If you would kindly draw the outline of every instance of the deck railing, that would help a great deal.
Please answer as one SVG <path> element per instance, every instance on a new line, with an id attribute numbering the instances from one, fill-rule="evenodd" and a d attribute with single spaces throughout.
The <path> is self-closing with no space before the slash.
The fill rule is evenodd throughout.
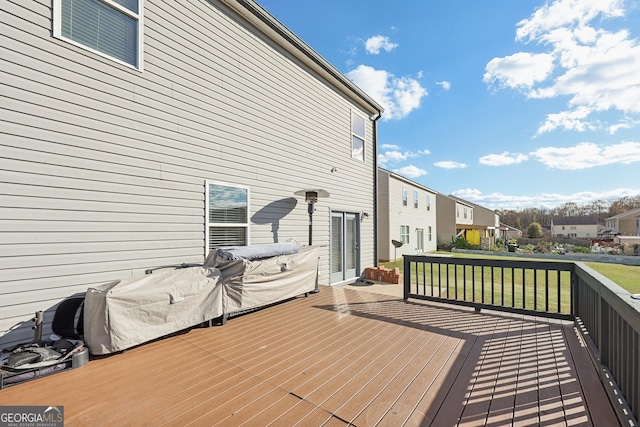
<path id="1" fill-rule="evenodd" d="M 499 310 L 574 320 L 584 338 L 595 365 L 623 424 L 636 426 L 640 407 L 640 300 L 634 300 L 630 293 L 582 263 L 569 262 L 475 259 L 404 255 L 404 299 L 412 298 L 444 302 L 473 307 L 477 310 L 486 309 Z"/>

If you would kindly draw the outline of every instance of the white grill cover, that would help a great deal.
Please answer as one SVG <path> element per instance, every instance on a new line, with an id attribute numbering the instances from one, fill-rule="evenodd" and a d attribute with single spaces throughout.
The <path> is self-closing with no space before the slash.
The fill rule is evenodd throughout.
<path id="1" fill-rule="evenodd" d="M 318 277 L 318 261 L 319 251 L 317 247 L 301 247 L 299 253 L 283 255 L 257 260 L 224 260 L 217 255 L 215 250 L 211 252 L 204 263 L 204 267 L 217 268 L 222 272 L 223 301 L 223 308 L 225 313 L 232 313 L 258 307 L 300 295 L 316 289 Z"/>
<path id="2" fill-rule="evenodd" d="M 127 279 L 88 289 L 86 296 L 84 310 L 84 339 L 92 355 L 100 355 L 120 351 L 131 347 L 193 326 L 223 315 L 222 298 L 222 288 L 218 286 L 221 276 L 220 270 L 213 268 L 191 267 L 182 269 L 157 272 L 141 277 Z"/>

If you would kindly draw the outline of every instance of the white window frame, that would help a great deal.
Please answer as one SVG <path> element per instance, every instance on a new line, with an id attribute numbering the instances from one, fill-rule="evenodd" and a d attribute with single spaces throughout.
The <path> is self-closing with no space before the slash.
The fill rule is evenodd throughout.
<path id="1" fill-rule="evenodd" d="M 403 187 L 402 190 L 402 202 L 403 206 L 408 206 L 408 191 L 406 187 Z"/>
<path id="2" fill-rule="evenodd" d="M 53 36 L 64 41 L 92 52 L 96 54 L 114 61 L 139 71 L 143 71 L 144 22 L 144 0 L 138 0 L 138 14 L 116 3 L 112 0 L 97 0 L 101 3 L 137 21 L 138 28 L 137 35 L 137 64 L 131 64 L 92 48 L 74 40 L 68 38 L 62 35 L 62 3 L 67 0 L 53 0 Z"/>
<path id="3" fill-rule="evenodd" d="M 428 241 L 431 242 L 432 240 L 432 226 L 428 226 Z"/>
<path id="4" fill-rule="evenodd" d="M 418 208 L 418 203 L 419 195 L 418 190 L 414 190 L 414 208 Z"/>
<path id="5" fill-rule="evenodd" d="M 426 196 L 426 206 L 428 212 L 430 210 L 431 200 L 430 196 L 428 193 Z"/>
<path id="6" fill-rule="evenodd" d="M 401 242 L 404 244 L 409 244 L 410 242 L 410 229 L 409 225 L 401 225 Z"/>
<path id="7" fill-rule="evenodd" d="M 351 154 L 353 159 L 359 160 L 365 162 L 366 132 L 366 119 L 352 110 L 351 113 Z M 355 125 L 357 120 L 362 120 L 362 130 L 363 134 L 358 133 Z M 355 148 L 355 144 L 354 143 L 356 140 L 361 143 L 362 146 L 361 155 L 359 155 Z"/>
<path id="8" fill-rule="evenodd" d="M 207 256 L 210 250 L 210 236 L 209 229 L 212 227 L 222 227 L 245 228 L 246 245 L 250 245 L 250 218 L 250 209 L 251 203 L 250 192 L 250 188 L 246 186 L 224 182 L 207 180 L 205 183 L 205 257 Z M 210 201 L 209 188 L 211 184 L 246 190 L 247 194 L 247 208 L 246 223 L 218 223 L 210 222 L 210 213 L 209 215 Z"/>

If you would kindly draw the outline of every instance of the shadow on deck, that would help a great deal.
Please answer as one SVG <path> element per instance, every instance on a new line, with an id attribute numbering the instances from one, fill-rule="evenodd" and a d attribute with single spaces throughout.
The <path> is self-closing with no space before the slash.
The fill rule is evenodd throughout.
<path id="1" fill-rule="evenodd" d="M 573 425 L 610 426 L 617 421 L 596 371 L 571 322 L 508 313 L 482 312 L 437 303 L 403 300 L 379 294 L 342 288 L 321 287 L 320 292 L 230 320 L 227 325 L 193 330 L 106 357 L 96 358 L 84 367 L 0 391 L 1 405 L 64 405 L 66 425 L 136 425 L 309 426 L 492 425 Z"/>

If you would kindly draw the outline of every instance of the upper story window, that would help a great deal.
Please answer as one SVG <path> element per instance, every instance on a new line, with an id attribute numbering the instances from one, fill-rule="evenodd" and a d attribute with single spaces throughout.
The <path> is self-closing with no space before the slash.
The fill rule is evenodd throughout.
<path id="1" fill-rule="evenodd" d="M 418 208 L 418 191 L 416 190 L 414 190 L 414 208 Z"/>
<path id="2" fill-rule="evenodd" d="M 427 210 L 430 210 L 431 201 L 430 196 L 428 193 L 426 196 L 426 204 Z"/>
<path id="3" fill-rule="evenodd" d="M 136 68 L 142 69 L 142 42 L 143 0 L 53 0 L 54 14 L 54 36 L 97 53 L 101 55 Z"/>
<path id="4" fill-rule="evenodd" d="M 407 206 L 408 204 L 408 191 L 406 187 L 403 187 L 402 194 L 402 198 L 403 206 Z"/>
<path id="5" fill-rule="evenodd" d="M 467 213 L 467 208 L 463 208 L 463 218 L 466 219 L 467 219 L 468 214 Z"/>
<path id="6" fill-rule="evenodd" d="M 351 114 L 351 132 L 352 136 L 351 138 L 352 158 L 364 161 L 365 130 L 365 122 L 364 118 L 358 115 L 354 111 Z"/>
<path id="7" fill-rule="evenodd" d="M 249 244 L 249 189 L 245 187 L 213 182 L 206 182 L 206 227 L 207 253 L 214 248 L 229 246 L 243 246 Z"/>

